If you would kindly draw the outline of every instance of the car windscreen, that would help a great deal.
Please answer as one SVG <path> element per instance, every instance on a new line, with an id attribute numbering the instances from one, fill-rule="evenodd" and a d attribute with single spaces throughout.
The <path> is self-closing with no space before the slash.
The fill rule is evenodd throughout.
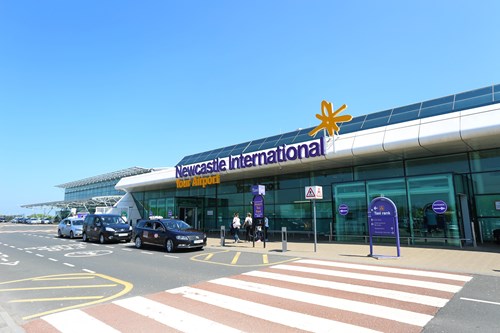
<path id="1" fill-rule="evenodd" d="M 172 230 L 184 230 L 193 228 L 190 225 L 183 221 L 179 220 L 174 220 L 172 221 L 166 221 L 166 225 L 167 229 Z"/>
<path id="2" fill-rule="evenodd" d="M 106 225 L 119 224 L 121 223 L 126 224 L 126 222 L 119 216 L 104 216 L 102 217 L 101 217 L 103 224 Z"/>
<path id="3" fill-rule="evenodd" d="M 83 220 L 75 220 L 74 222 L 73 220 L 73 225 L 83 225 Z"/>

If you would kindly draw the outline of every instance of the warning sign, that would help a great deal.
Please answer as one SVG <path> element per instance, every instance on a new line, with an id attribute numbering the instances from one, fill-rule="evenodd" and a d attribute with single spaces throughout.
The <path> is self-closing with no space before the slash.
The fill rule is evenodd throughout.
<path id="1" fill-rule="evenodd" d="M 322 186 L 308 186 L 306 187 L 305 188 L 305 198 L 308 199 L 323 199 L 323 197 Z"/>

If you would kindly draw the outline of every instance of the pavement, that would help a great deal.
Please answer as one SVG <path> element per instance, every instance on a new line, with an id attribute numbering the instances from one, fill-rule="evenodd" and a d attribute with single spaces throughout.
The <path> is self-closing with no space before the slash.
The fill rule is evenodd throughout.
<path id="1" fill-rule="evenodd" d="M 243 242 L 234 243 L 233 239 L 225 239 L 223 247 L 220 238 L 207 238 L 207 249 L 219 249 L 274 254 L 295 257 L 320 259 L 396 267 L 431 270 L 460 273 L 487 275 L 500 277 L 500 244 L 481 245 L 476 247 L 453 248 L 421 247 L 402 245 L 400 249 L 400 254 L 398 258 L 396 245 L 392 246 L 373 244 L 373 256 L 370 256 L 370 244 L 351 244 L 331 242 L 314 244 L 314 240 L 305 242 L 300 241 L 288 242 L 284 245 L 281 241 L 259 242 Z"/>

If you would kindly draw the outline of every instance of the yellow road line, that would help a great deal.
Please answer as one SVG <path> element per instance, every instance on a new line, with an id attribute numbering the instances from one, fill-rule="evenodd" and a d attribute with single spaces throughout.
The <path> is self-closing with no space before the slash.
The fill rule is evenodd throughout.
<path id="1" fill-rule="evenodd" d="M 93 279 L 96 277 L 92 276 L 82 276 L 80 277 L 73 277 L 55 278 L 36 278 L 31 280 L 34 281 L 44 281 L 61 280 L 74 280 L 89 279 Z"/>
<path id="2" fill-rule="evenodd" d="M 236 252 L 235 257 L 234 255 L 232 262 L 231 260 L 231 265 L 235 265 L 237 262 L 241 254 L 241 252 Z"/>
<path id="3" fill-rule="evenodd" d="M 118 285 L 122 285 L 123 289 L 119 292 L 115 294 L 105 298 L 71 306 L 64 307 L 47 311 L 41 313 L 37 313 L 32 315 L 23 317 L 22 320 L 28 320 L 36 317 L 40 317 L 46 315 L 54 313 L 83 307 L 92 305 L 106 302 L 119 297 L 123 295 L 128 293 L 133 288 L 133 284 L 126 282 L 122 280 L 105 275 L 96 273 L 94 276 L 107 280 L 114 282 Z"/>
<path id="4" fill-rule="evenodd" d="M 104 297 L 105 296 L 83 296 L 79 297 L 68 297 L 52 298 L 48 298 L 28 299 L 12 300 L 7 303 L 11 303 L 40 302 L 61 301 L 74 300 L 83 300 L 96 299 L 100 299 Z"/>
<path id="5" fill-rule="evenodd" d="M 267 254 L 263 254 L 263 264 L 267 264 L 269 263 L 268 256 Z"/>
<path id="6" fill-rule="evenodd" d="M 209 254 L 208 254 L 204 260 L 207 261 L 211 259 L 214 255 L 215 254 L 211 253 Z"/>
<path id="7" fill-rule="evenodd" d="M 36 290 L 42 290 L 63 289 L 67 289 L 88 288 L 100 288 L 111 287 L 115 287 L 118 285 L 116 284 L 109 284 L 105 285 L 92 285 L 72 286 L 63 286 L 43 287 L 36 287 L 22 288 L 18 288 L 0 289 L 0 292 L 7 291 L 15 291 Z"/>

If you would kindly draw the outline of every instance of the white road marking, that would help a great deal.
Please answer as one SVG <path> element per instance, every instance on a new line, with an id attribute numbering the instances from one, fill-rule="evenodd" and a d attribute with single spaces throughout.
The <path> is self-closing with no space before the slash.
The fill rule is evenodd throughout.
<path id="1" fill-rule="evenodd" d="M 216 332 L 221 333 L 226 332 L 230 333 L 242 331 L 218 323 L 163 304 L 143 297 L 138 296 L 122 300 L 114 301 L 113 303 L 130 310 L 157 321 L 163 324 L 183 332 Z"/>
<path id="2" fill-rule="evenodd" d="M 86 333 L 90 332 L 109 333 L 119 333 L 119 331 L 113 328 L 80 310 L 71 310 L 44 316 L 41 318 L 46 321 L 60 331 L 64 333 L 66 332 L 71 333 Z"/>
<path id="3" fill-rule="evenodd" d="M 239 311 L 243 308 L 245 312 L 252 313 L 264 313 L 266 320 L 287 326 L 309 331 L 314 328 L 315 332 L 350 332 L 355 333 L 372 332 L 376 331 L 361 327 L 344 323 L 287 310 L 265 305 L 207 291 L 189 287 L 182 287 L 166 291 L 175 294 L 181 294 L 185 297 L 201 302 L 233 311 Z"/>
<path id="4" fill-rule="evenodd" d="M 279 269 L 304 272 L 316 274 L 320 274 L 330 276 L 344 277 L 346 278 L 385 283 L 410 286 L 456 293 L 463 287 L 449 284 L 417 280 L 398 278 L 383 276 L 349 272 L 339 271 L 325 269 L 288 265 L 277 265 L 271 267 L 275 269 Z"/>

